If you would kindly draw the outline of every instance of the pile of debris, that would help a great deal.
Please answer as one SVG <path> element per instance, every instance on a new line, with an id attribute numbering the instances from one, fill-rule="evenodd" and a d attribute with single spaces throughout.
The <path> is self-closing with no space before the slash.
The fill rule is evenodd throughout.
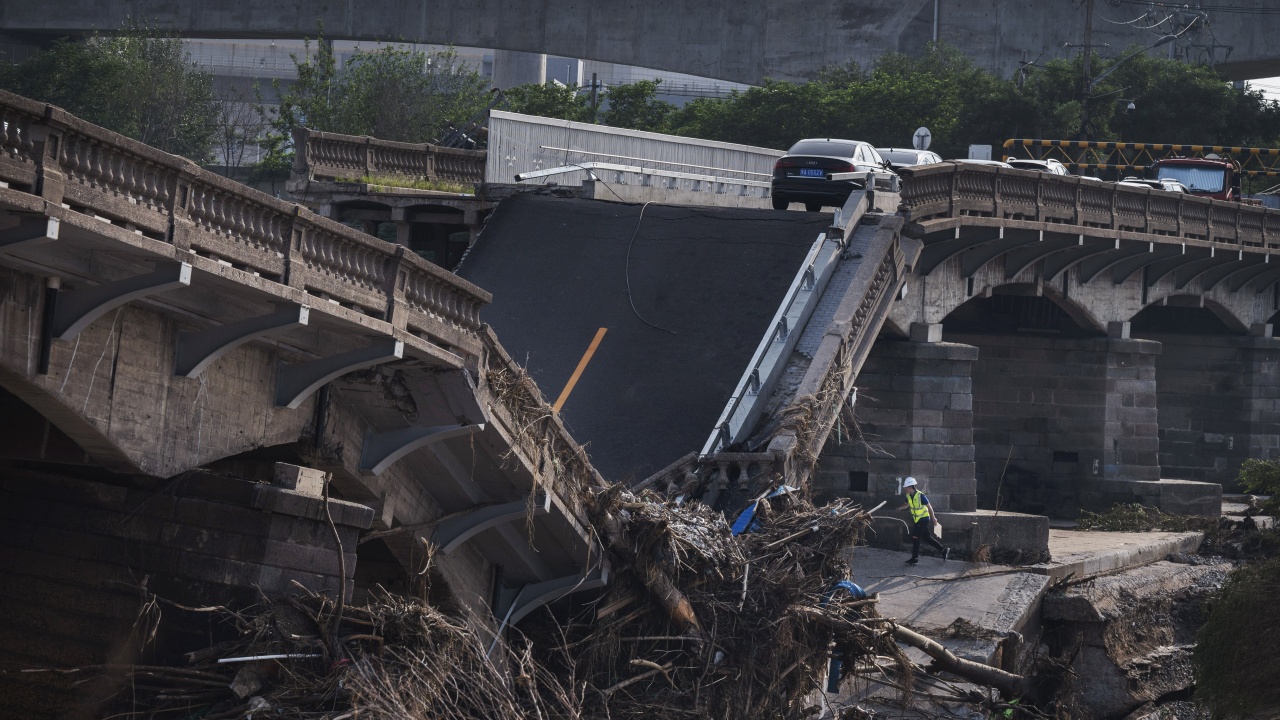
<path id="1" fill-rule="evenodd" d="M 681 507 L 648 494 L 637 497 L 617 488 L 595 497 L 591 511 L 619 562 L 607 594 L 562 627 L 548 615 L 527 630 L 536 644 L 559 643 L 570 675 L 590 689 L 582 699 L 588 716 L 620 718 L 674 717 L 795 718 L 806 716 L 814 689 L 828 682 L 830 657 L 833 684 L 869 658 L 892 656 L 909 675 L 909 664 L 893 639 L 892 623 L 875 613 L 875 601 L 850 581 L 849 551 L 870 523 L 870 514 L 843 500 L 818 509 L 793 492 L 775 492 L 758 499 L 732 528 L 721 514 L 697 503 Z"/>
<path id="2" fill-rule="evenodd" d="M 1008 699 L 1031 691 L 1023 677 L 954 657 L 944 646 L 880 616 L 871 597 L 851 581 L 849 559 L 872 514 L 844 500 L 818 508 L 791 487 L 764 493 L 731 526 L 721 514 L 701 504 L 678 505 L 651 493 L 635 494 L 613 487 L 597 489 L 585 503 L 610 556 L 614 579 L 599 598 L 529 616 L 503 643 L 484 623 L 408 598 L 382 593 L 358 608 L 312 593 L 266 601 L 246 611 L 149 603 L 150 608 L 166 607 L 164 616 L 218 618 L 210 626 L 228 638 L 187 654 L 177 663 L 86 668 L 72 672 L 83 678 L 114 679 L 119 690 L 109 711 L 134 717 L 273 718 L 486 720 L 687 717 L 796 719 L 813 716 L 824 697 L 859 677 L 885 677 L 906 701 L 920 672 L 949 670 Z M 953 700 L 989 709 L 1002 707 L 986 689 L 959 693 Z M 910 661 L 899 643 L 919 648 L 935 659 L 934 669 Z"/>
<path id="3" fill-rule="evenodd" d="M 235 637 L 186 654 L 174 665 L 101 666 L 67 671 L 90 681 L 110 677 L 118 689 L 102 716 L 147 718 L 198 717 L 208 720 L 243 718 L 436 718 L 454 720 L 488 718 L 577 717 L 574 703 L 567 693 L 547 692 L 560 687 L 525 654 L 490 655 L 487 642 L 469 623 L 417 601 L 384 593 L 363 606 L 345 606 L 324 596 L 303 591 L 301 596 L 270 600 L 240 613 L 224 607 L 189 608 L 163 603 L 181 614 L 194 613 L 212 615 L 215 635 L 229 629 Z M 509 682 L 512 677 L 538 682 Z"/>

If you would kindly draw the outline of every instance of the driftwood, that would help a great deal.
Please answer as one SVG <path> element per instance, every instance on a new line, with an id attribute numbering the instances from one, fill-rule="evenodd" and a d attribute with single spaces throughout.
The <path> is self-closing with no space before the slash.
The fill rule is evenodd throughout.
<path id="1" fill-rule="evenodd" d="M 961 658 L 936 641 L 900 625 L 894 625 L 893 636 L 899 641 L 921 650 L 933 658 L 941 669 L 962 677 L 977 684 L 993 688 L 999 691 L 1004 699 L 1025 697 L 1034 689 L 1028 678 L 990 666 Z"/>

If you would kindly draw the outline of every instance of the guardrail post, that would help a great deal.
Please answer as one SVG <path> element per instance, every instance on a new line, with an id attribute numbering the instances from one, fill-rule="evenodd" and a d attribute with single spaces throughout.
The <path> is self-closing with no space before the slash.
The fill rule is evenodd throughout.
<path id="1" fill-rule="evenodd" d="M 170 195 L 166 210 L 169 214 L 169 221 L 168 240 L 176 249 L 185 250 L 190 250 L 190 233 L 192 225 L 188 208 L 190 202 L 194 177 L 185 172 L 179 172 L 175 178 L 173 190 Z"/>
<path id="2" fill-rule="evenodd" d="M 363 157 L 364 171 L 366 176 L 371 176 L 375 174 L 376 169 L 375 154 L 373 150 L 373 145 L 374 139 L 370 137 L 364 137 L 361 145 Z"/>
<path id="3" fill-rule="evenodd" d="M 403 245 L 397 245 L 395 252 L 394 259 L 389 261 L 391 265 L 387 273 L 387 282 L 385 287 L 387 295 L 385 314 L 385 320 L 394 327 L 402 330 L 407 329 L 409 312 L 405 301 L 406 265 L 404 258 L 406 253 L 412 251 Z"/>
<path id="4" fill-rule="evenodd" d="M 305 263 L 301 255 L 302 236 L 306 229 L 300 215 L 302 211 L 301 207 L 295 206 L 291 215 L 288 226 L 285 230 L 289 239 L 285 259 L 285 272 L 281 282 L 289 287 L 299 289 L 305 289 Z"/>
<path id="5" fill-rule="evenodd" d="M 30 130 L 33 141 L 39 144 L 39 151 L 33 154 L 37 159 L 36 186 L 33 190 L 43 199 L 54 204 L 61 204 L 65 189 L 65 175 L 60 167 L 61 149 L 63 139 L 61 133 L 48 123 L 40 124 L 31 123 Z M 52 110 L 46 105 L 46 115 Z"/>

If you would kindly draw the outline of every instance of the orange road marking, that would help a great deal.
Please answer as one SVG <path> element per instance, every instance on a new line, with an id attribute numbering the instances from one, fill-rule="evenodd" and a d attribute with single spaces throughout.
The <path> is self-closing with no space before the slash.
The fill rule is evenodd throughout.
<path id="1" fill-rule="evenodd" d="M 587 365 L 599 346 L 608 328 L 603 327 L 598 329 L 591 343 L 572 374 L 566 385 L 553 405 L 553 411 L 558 413 L 583 373 Z"/>

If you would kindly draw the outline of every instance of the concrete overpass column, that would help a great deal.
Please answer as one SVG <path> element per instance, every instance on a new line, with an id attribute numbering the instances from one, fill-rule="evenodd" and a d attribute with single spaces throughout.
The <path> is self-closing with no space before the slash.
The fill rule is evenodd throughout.
<path id="1" fill-rule="evenodd" d="M 529 84 L 541 84 L 545 82 L 547 55 L 541 54 L 502 50 L 495 50 L 494 54 L 492 82 L 494 86 L 503 90 L 520 85 Z"/>
<path id="2" fill-rule="evenodd" d="M 844 430 L 833 434 L 821 459 L 815 489 L 820 495 L 854 497 L 869 506 L 886 499 L 892 503 L 898 499 L 898 478 L 916 476 L 938 511 L 962 512 L 976 510 L 976 497 L 972 413 L 972 368 L 979 350 L 971 345 L 939 342 L 940 326 L 919 325 L 912 333 L 920 342 L 878 341 L 857 378 L 858 393 L 852 419 L 846 413 Z"/>
<path id="3" fill-rule="evenodd" d="M 978 345 L 980 358 L 973 373 L 974 423 L 979 504 L 983 507 L 1063 517 L 1076 517 L 1081 506 L 1094 511 L 1117 501 L 1132 502 L 1139 493 L 1134 482 L 1159 481 L 1155 362 L 1161 347 L 1159 342 L 1126 338 L 1127 328 L 1116 327 L 1115 337 L 1068 339 L 989 335 L 947 335 L 949 339 Z"/>
<path id="4" fill-rule="evenodd" d="M 1192 335 L 1151 335 L 1165 347 L 1156 364 L 1160 464 L 1165 478 L 1217 483 L 1232 489 L 1241 463 L 1248 458 L 1269 459 L 1280 455 L 1280 339 L 1271 337 L 1266 326 L 1259 326 L 1254 336 Z"/>

